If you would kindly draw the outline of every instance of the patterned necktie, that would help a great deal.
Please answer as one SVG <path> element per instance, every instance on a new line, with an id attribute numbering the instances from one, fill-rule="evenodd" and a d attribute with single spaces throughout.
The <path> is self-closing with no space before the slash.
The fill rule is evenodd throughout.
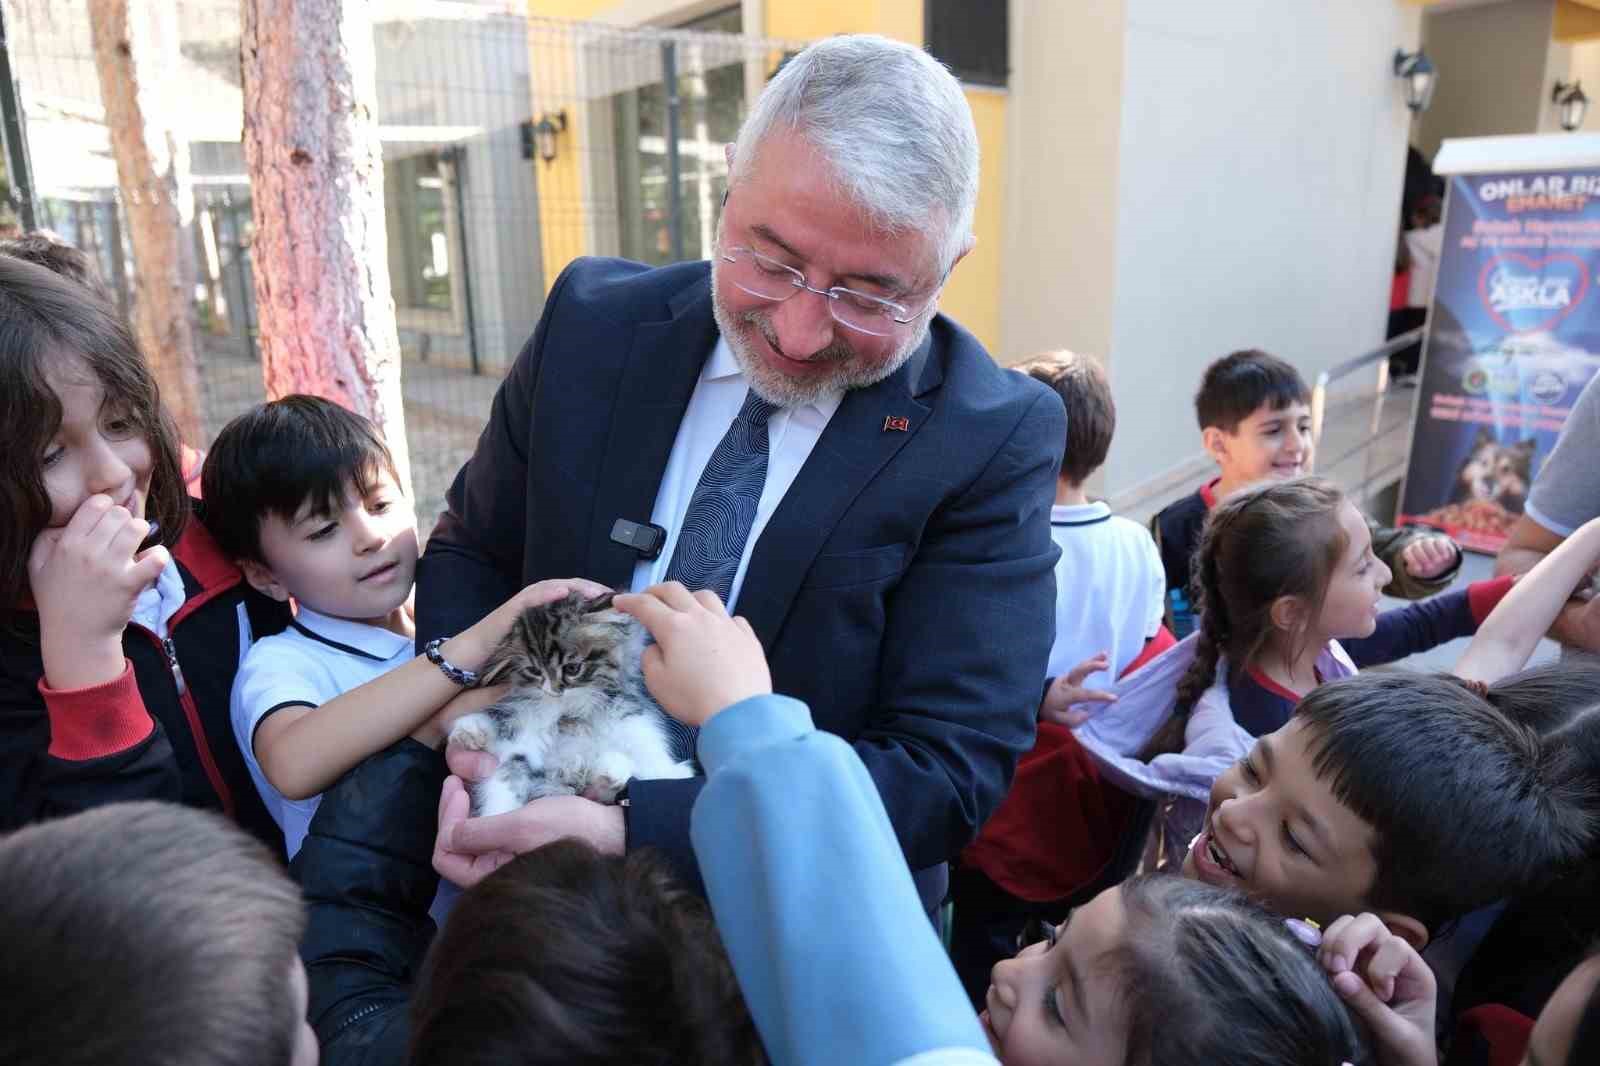
<path id="1" fill-rule="evenodd" d="M 737 416 L 709 458 L 687 508 L 665 579 L 678 581 L 691 591 L 709 589 L 727 603 L 765 483 L 769 453 L 768 420 L 777 408 L 750 390 Z M 669 719 L 674 749 L 679 759 L 693 758 L 695 730 Z"/>

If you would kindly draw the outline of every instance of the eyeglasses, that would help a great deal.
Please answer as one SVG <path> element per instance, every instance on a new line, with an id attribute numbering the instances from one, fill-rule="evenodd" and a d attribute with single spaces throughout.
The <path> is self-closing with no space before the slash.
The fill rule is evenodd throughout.
<path id="1" fill-rule="evenodd" d="M 1018 951 L 1042 941 L 1046 943 L 1047 950 L 1053 948 L 1057 941 L 1060 925 L 1035 917 L 1028 919 L 1017 938 L 1017 947 Z"/>
<path id="2" fill-rule="evenodd" d="M 773 302 L 783 302 L 803 290 L 826 298 L 830 312 L 835 321 L 849 329 L 874 336 L 888 336 L 894 332 L 894 326 L 910 324 L 932 304 L 932 299 L 921 311 L 913 312 L 902 304 L 839 286 L 824 290 L 809 287 L 802 272 L 742 245 L 720 250 L 719 258 L 729 265 L 726 272 L 727 279 L 744 293 Z"/>

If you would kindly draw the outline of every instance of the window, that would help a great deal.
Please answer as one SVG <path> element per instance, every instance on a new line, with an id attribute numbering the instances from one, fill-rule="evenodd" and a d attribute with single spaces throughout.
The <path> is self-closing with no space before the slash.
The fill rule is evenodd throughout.
<path id="1" fill-rule="evenodd" d="M 925 0 L 925 47 L 929 53 L 949 66 L 958 78 L 967 83 L 1003 87 L 1007 84 L 1009 69 L 1008 44 L 1008 0 Z"/>
<path id="2" fill-rule="evenodd" d="M 397 308 L 450 313 L 456 305 L 451 281 L 454 262 L 447 167 L 442 166 L 438 152 L 429 151 L 384 162 L 385 207 L 392 292 Z"/>
<path id="3" fill-rule="evenodd" d="M 727 179 L 724 145 L 734 140 L 744 113 L 744 72 L 742 62 L 707 65 L 694 45 L 676 48 L 678 97 L 677 148 L 679 175 L 676 203 L 682 259 L 709 258 Z M 665 84 L 657 81 L 613 97 L 620 255 L 648 263 L 664 264 L 678 259 L 671 241 L 674 203 L 669 187 Z M 741 11 L 736 7 L 701 18 L 682 28 L 703 32 L 739 33 L 741 26 Z"/>

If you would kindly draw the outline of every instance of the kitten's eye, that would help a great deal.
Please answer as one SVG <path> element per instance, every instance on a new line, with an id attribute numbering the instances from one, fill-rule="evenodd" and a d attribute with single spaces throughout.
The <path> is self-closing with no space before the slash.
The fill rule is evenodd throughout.
<path id="1" fill-rule="evenodd" d="M 583 664 L 575 661 L 566 663 L 563 668 L 563 677 L 568 680 L 573 680 L 578 678 L 582 672 Z"/>

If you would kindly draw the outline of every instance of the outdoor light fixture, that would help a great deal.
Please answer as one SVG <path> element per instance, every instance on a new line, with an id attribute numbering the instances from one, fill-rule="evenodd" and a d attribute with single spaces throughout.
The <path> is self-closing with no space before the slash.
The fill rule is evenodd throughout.
<path id="1" fill-rule="evenodd" d="M 533 128 L 536 150 L 539 158 L 548 164 L 557 157 L 557 134 L 567 131 L 567 114 L 563 111 L 544 114 Z"/>
<path id="2" fill-rule="evenodd" d="M 1393 63 L 1395 76 L 1403 80 L 1406 106 L 1414 113 L 1424 112 L 1429 107 L 1437 84 L 1437 71 L 1423 50 L 1413 53 L 1396 50 Z"/>
<path id="3" fill-rule="evenodd" d="M 1558 106 L 1560 124 L 1563 129 L 1570 132 L 1580 128 L 1584 122 L 1588 105 L 1588 99 L 1581 89 L 1581 81 L 1567 83 L 1557 80 L 1552 93 L 1552 102 Z"/>

